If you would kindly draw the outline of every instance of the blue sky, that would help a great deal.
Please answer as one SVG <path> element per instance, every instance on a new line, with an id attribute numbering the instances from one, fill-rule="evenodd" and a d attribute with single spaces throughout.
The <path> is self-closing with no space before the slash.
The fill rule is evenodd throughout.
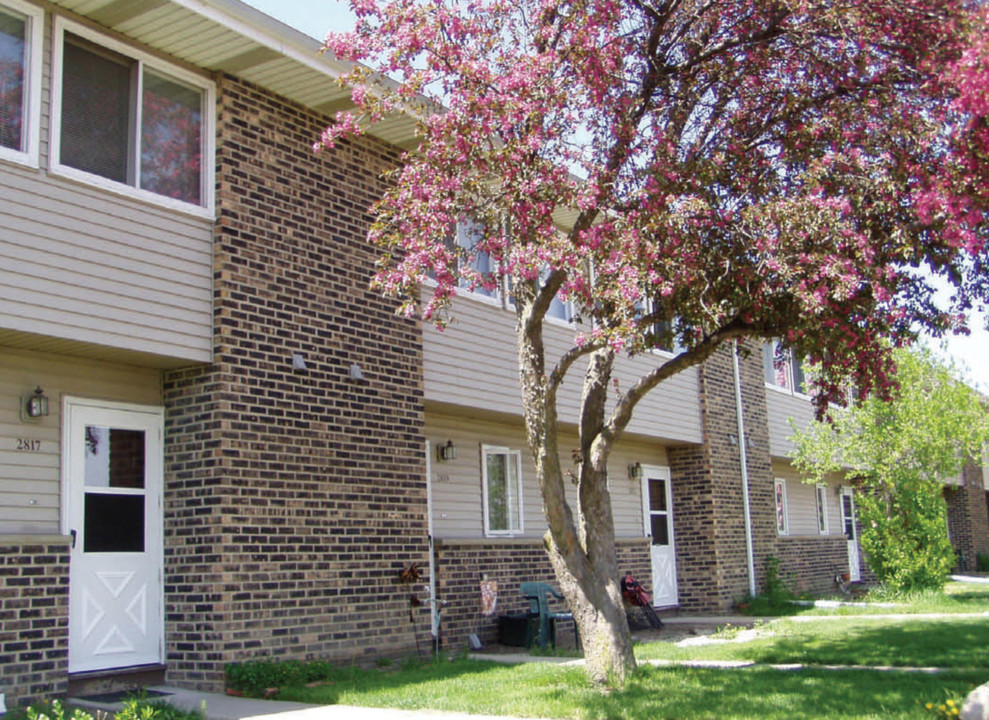
<path id="1" fill-rule="evenodd" d="M 334 0 L 245 0 L 248 4 L 321 41 L 328 30 L 342 31 L 351 28 L 354 18 L 347 3 Z M 970 379 L 983 393 L 989 394 L 989 333 L 985 329 L 985 319 L 980 317 L 971 336 L 950 338 L 948 351 L 957 362 L 967 368 Z"/>

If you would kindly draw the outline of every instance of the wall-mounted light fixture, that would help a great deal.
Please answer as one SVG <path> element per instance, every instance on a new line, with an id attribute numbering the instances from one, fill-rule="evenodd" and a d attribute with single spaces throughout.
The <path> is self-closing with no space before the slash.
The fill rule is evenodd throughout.
<path id="1" fill-rule="evenodd" d="M 631 480 L 640 480 L 643 476 L 643 471 L 641 463 L 637 462 L 633 463 L 629 463 L 627 469 L 628 471 L 628 475 Z"/>
<path id="2" fill-rule="evenodd" d="M 733 446 L 737 446 L 738 444 L 738 436 L 734 434 L 729 434 L 728 437 L 729 443 Z"/>
<path id="3" fill-rule="evenodd" d="M 437 446 L 437 456 L 440 461 L 449 461 L 457 459 L 457 450 L 451 439 L 446 444 Z"/>
<path id="4" fill-rule="evenodd" d="M 361 366 L 355 363 L 350 365 L 349 371 L 349 375 L 351 379 L 358 380 L 363 380 L 364 377 Z"/>
<path id="5" fill-rule="evenodd" d="M 44 417 L 49 415 L 49 400 L 40 386 L 34 391 L 34 394 L 28 397 L 25 404 L 25 414 L 30 418 L 35 418 Z"/>
<path id="6" fill-rule="evenodd" d="M 293 352 L 292 357 L 292 366 L 293 370 L 307 370 L 306 358 L 304 354 L 300 352 Z"/>

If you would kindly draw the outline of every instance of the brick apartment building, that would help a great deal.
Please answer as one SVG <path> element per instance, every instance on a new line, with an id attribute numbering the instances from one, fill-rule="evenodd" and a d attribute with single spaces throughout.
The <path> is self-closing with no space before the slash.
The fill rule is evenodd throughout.
<path id="1" fill-rule="evenodd" d="M 382 190 L 380 175 L 413 140 L 408 119 L 391 118 L 368 137 L 313 155 L 310 144 L 350 95 L 332 81 L 347 68 L 317 51 L 318 43 L 236 0 L 0 0 L 0 47 L 10 59 L 0 132 L 0 490 L 0 690 L 9 706 L 67 691 L 70 680 L 140 669 L 179 685 L 219 690 L 226 662 L 262 655 L 355 662 L 409 654 L 430 631 L 430 593 L 444 601 L 443 636 L 446 647 L 461 647 L 471 632 L 491 640 L 496 621 L 480 614 L 479 580 L 498 580 L 503 613 L 521 607 L 517 582 L 552 577 L 541 546 L 541 502 L 524 448 L 514 356 L 512 315 L 499 295 L 466 293 L 455 301 L 456 325 L 444 333 L 397 317 L 389 303 L 367 289 L 377 252 L 366 243 L 367 209 Z M 837 484 L 806 485 L 786 462 L 788 417 L 810 418 L 809 400 L 794 391 L 794 368 L 766 366 L 756 347 L 736 374 L 728 351 L 672 380 L 644 401 L 612 461 L 611 484 L 621 564 L 655 590 L 656 604 L 698 611 L 723 610 L 763 580 L 765 557 L 775 556 L 804 588 L 827 589 L 835 572 L 859 572 L 853 495 Z M 984 475 L 975 468 L 948 494 L 949 516 L 966 563 L 989 548 Z M 509 511 L 497 518 L 488 509 L 489 467 L 508 468 Z M 618 372 L 624 380 L 663 356 L 629 359 Z M 550 341 L 562 344 L 574 332 L 562 313 Z M 424 571 L 421 581 L 403 585 L 398 575 L 413 565 Z M 410 593 L 425 603 L 409 621 Z M 561 406 L 573 414 L 578 398 L 573 390 Z"/>

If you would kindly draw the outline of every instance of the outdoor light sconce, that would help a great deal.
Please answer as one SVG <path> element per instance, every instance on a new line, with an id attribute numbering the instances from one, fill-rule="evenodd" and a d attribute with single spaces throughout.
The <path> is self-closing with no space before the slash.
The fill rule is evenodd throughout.
<path id="1" fill-rule="evenodd" d="M 453 440 L 449 440 L 445 445 L 439 445 L 437 448 L 437 456 L 440 461 L 449 461 L 457 459 L 457 450 L 452 441 Z"/>
<path id="2" fill-rule="evenodd" d="M 628 475 L 631 480 L 640 480 L 643 476 L 643 472 L 642 468 L 641 463 L 637 462 L 628 464 Z"/>
<path id="3" fill-rule="evenodd" d="M 733 446 L 737 446 L 738 444 L 738 439 L 737 435 L 733 434 L 729 434 L 728 437 L 729 443 Z"/>
<path id="4" fill-rule="evenodd" d="M 28 397 L 25 404 L 25 413 L 28 418 L 37 418 L 44 417 L 49 415 L 49 400 L 39 385 L 34 392 L 34 394 Z"/>

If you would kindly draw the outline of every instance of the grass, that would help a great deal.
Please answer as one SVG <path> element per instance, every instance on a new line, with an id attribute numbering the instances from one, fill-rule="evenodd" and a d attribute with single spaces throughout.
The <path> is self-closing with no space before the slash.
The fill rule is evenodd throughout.
<path id="1" fill-rule="evenodd" d="M 761 598 L 755 598 L 747 610 L 747 614 L 771 616 L 817 615 L 915 614 L 922 613 L 989 613 L 989 583 L 952 582 L 946 584 L 943 592 L 888 593 L 880 589 L 873 590 L 864 596 L 851 599 L 843 596 L 835 596 L 827 599 L 858 603 L 838 608 L 820 608 L 785 604 L 773 607 Z M 880 603 L 895 603 L 897 607 L 888 607 Z"/>
<path id="2" fill-rule="evenodd" d="M 783 619 L 772 622 L 759 631 L 762 636 L 748 642 L 679 647 L 670 643 L 651 643 L 637 647 L 637 656 L 642 659 L 697 660 L 748 660 L 768 664 L 798 663 L 824 665 L 858 665 L 912 667 L 975 668 L 985 667 L 985 648 L 989 646 L 989 621 L 980 619 L 931 620 L 837 619 L 803 621 Z"/>
<path id="3" fill-rule="evenodd" d="M 989 643 L 989 618 L 925 619 L 848 618 L 814 619 L 821 611 L 803 612 L 808 618 L 784 618 L 766 624 L 755 640 L 682 648 L 669 643 L 643 644 L 635 649 L 640 660 L 663 659 L 751 660 L 764 665 L 737 669 L 714 669 L 642 664 L 625 689 L 607 691 L 589 684 L 582 668 L 538 663 L 508 666 L 491 662 L 460 659 L 369 670 L 334 668 L 327 685 L 285 688 L 279 698 L 311 703 L 457 711 L 482 714 L 584 720 L 792 720 L 822 718 L 842 720 L 917 719 L 933 717 L 924 704 L 939 705 L 949 699 L 960 702 L 971 689 L 987 680 L 984 655 Z M 909 604 L 902 608 L 874 608 L 878 613 L 977 613 L 989 611 L 989 585 L 951 583 L 943 597 L 929 594 L 899 598 Z M 869 670 L 827 670 L 820 665 L 886 665 L 904 667 L 936 666 L 948 669 L 940 674 Z M 804 663 L 804 669 L 787 671 L 768 668 L 765 664 Z"/>
<path id="4" fill-rule="evenodd" d="M 907 719 L 930 717 L 921 709 L 921 704 L 945 702 L 946 697 L 960 698 L 984 679 L 984 672 L 954 672 L 938 675 L 849 671 L 808 670 L 784 672 L 763 668 L 717 670 L 676 667 L 642 667 L 625 689 L 608 692 L 589 685 L 581 668 L 539 664 L 511 666 L 462 659 L 451 662 L 438 662 L 396 672 L 343 671 L 332 679 L 333 684 L 315 688 L 294 688 L 284 691 L 279 698 L 319 704 L 342 704 L 409 709 L 431 709 L 486 714 L 588 720 L 667 720 L 678 719 L 797 720 L 801 718 L 824 718 L 840 720 Z"/>

